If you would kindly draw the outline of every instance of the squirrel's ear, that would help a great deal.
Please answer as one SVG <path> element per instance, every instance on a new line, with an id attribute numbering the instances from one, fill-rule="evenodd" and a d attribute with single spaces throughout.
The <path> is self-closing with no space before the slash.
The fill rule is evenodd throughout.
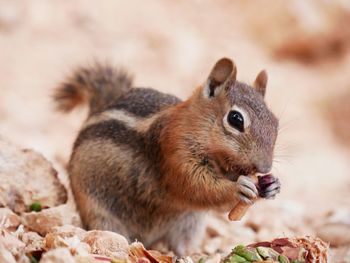
<path id="1" fill-rule="evenodd" d="M 268 78 L 267 72 L 264 70 L 262 70 L 257 76 L 254 82 L 253 87 L 264 97 L 265 95 L 266 89 Z"/>
<path id="2" fill-rule="evenodd" d="M 216 95 L 222 90 L 223 86 L 223 85 L 227 80 L 231 80 L 235 81 L 237 72 L 236 67 L 232 60 L 231 60 L 227 58 L 223 58 L 216 62 L 216 63 L 210 73 L 206 83 L 205 82 L 204 89 L 204 94 L 208 97 L 212 97 Z"/>

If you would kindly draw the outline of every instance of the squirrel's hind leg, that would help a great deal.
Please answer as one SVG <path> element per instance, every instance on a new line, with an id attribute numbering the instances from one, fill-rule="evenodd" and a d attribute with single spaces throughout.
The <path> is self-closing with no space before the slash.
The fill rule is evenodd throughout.
<path id="1" fill-rule="evenodd" d="M 198 252 L 194 250 L 198 249 L 204 237 L 205 231 L 205 221 L 206 213 L 202 212 L 192 212 L 184 215 L 176 221 L 169 230 L 165 236 L 164 240 L 172 251 L 178 256 L 182 257 L 190 254 L 191 253 Z"/>
<path id="2" fill-rule="evenodd" d="M 78 208 L 82 221 L 83 225 L 86 230 L 99 230 L 112 231 L 122 235 L 130 242 L 130 237 L 125 226 L 122 223 L 115 215 L 113 215 L 96 201 L 95 199 L 91 198 L 87 195 L 80 191 L 75 193 L 75 197 Z"/>

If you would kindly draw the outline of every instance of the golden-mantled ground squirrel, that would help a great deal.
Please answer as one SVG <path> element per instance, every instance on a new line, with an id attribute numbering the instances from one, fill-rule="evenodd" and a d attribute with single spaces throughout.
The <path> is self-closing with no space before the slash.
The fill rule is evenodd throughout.
<path id="1" fill-rule="evenodd" d="M 227 211 L 239 201 L 252 203 L 259 194 L 257 188 L 247 175 L 256 173 L 267 173 L 271 169 L 275 142 L 278 131 L 278 120 L 267 107 L 264 100 L 267 81 L 266 71 L 260 71 L 252 87 L 236 80 L 236 67 L 230 59 L 223 58 L 216 63 L 204 84 L 195 90 L 189 99 L 182 101 L 173 95 L 165 94 L 149 88 L 132 88 L 132 81 L 126 72 L 104 65 L 78 68 L 56 91 L 54 97 L 59 109 L 68 112 L 79 104 L 88 103 L 90 108 L 89 115 L 75 142 L 69 165 L 69 172 L 71 185 L 82 220 L 86 228 L 116 231 L 131 240 L 136 239 L 149 246 L 158 241 L 164 241 L 177 255 L 183 255 L 196 246 L 201 239 L 204 231 L 203 214 L 210 209 L 223 209 Z M 280 190 L 279 181 L 275 177 L 267 187 L 259 195 L 266 198 L 274 197 Z"/>

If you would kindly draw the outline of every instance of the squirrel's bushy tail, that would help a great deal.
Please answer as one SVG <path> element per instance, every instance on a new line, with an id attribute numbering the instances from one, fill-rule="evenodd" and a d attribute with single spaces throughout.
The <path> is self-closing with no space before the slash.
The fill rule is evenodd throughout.
<path id="1" fill-rule="evenodd" d="M 103 110 L 112 103 L 119 97 L 130 89 L 132 85 L 132 79 L 125 71 L 114 68 L 108 65 L 103 65 L 97 63 L 89 67 L 81 67 L 76 69 L 55 91 L 53 97 L 58 110 L 65 112 L 69 112 L 75 107 L 82 104 L 89 104 L 90 108 L 90 114 L 99 111 Z"/>

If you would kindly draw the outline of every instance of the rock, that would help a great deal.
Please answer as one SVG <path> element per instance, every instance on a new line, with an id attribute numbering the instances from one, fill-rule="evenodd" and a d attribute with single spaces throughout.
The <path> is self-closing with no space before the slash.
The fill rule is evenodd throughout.
<path id="1" fill-rule="evenodd" d="M 321 226 L 317 228 L 316 232 L 318 237 L 319 237 L 324 240 L 324 241 L 329 242 L 332 247 L 337 247 L 341 246 L 350 245 L 350 225 L 345 224 L 341 223 L 329 223 Z"/>
<path id="2" fill-rule="evenodd" d="M 82 238 L 86 232 L 86 230 L 82 229 L 82 228 L 71 225 L 64 225 L 62 226 L 58 226 L 53 228 L 51 232 L 51 234 L 56 234 L 63 238 L 78 236 L 80 240 Z"/>
<path id="3" fill-rule="evenodd" d="M 17 260 L 17 263 L 32 263 L 30 259 L 24 254 L 20 255 L 17 259 L 16 257 Z"/>
<path id="4" fill-rule="evenodd" d="M 2 244 L 12 255 L 16 256 L 22 254 L 25 248 L 25 244 L 16 237 L 10 233 L 6 230 L 2 229 L 4 230 L 0 230 L 0 244 Z"/>
<path id="5" fill-rule="evenodd" d="M 322 219 L 322 223 L 315 227 L 317 236 L 318 236 L 325 241 L 330 243 L 331 247 L 337 247 L 346 245 L 350 245 L 350 211 L 346 209 L 337 209 L 330 212 L 327 217 Z"/>
<path id="6" fill-rule="evenodd" d="M 5 229 L 9 231 L 15 231 L 20 224 L 20 218 L 8 208 L 0 208 L 0 229 Z"/>
<path id="7" fill-rule="evenodd" d="M 51 250 L 43 254 L 41 259 L 40 262 L 41 263 L 75 263 L 75 261 L 69 250 L 66 248 L 58 248 Z"/>
<path id="8" fill-rule="evenodd" d="M 65 247 L 69 249 L 72 255 L 79 255 L 86 256 L 91 253 L 91 249 L 89 245 L 87 243 L 81 242 L 81 240 L 76 236 L 68 237 L 64 238 L 58 235 L 59 234 L 49 233 L 45 238 L 46 249 L 48 250 L 57 248 L 61 247 Z"/>
<path id="9" fill-rule="evenodd" d="M 111 260 L 108 258 L 105 259 L 107 260 L 99 260 L 92 256 L 93 255 L 85 256 L 78 255 L 74 257 L 75 262 L 78 263 L 99 263 L 108 262 Z"/>
<path id="10" fill-rule="evenodd" d="M 66 205 L 61 205 L 53 208 L 45 209 L 40 212 L 35 212 L 25 213 L 22 215 L 23 223 L 24 225 L 33 231 L 37 232 L 41 235 L 44 236 L 58 226 L 62 226 L 68 224 L 79 226 L 80 224 L 80 218 L 76 211 L 69 206 L 71 205 L 65 204 Z"/>
<path id="11" fill-rule="evenodd" d="M 245 220 L 245 225 L 255 231 L 256 233 L 255 237 L 257 241 L 273 239 L 281 235 L 282 232 L 285 236 L 302 235 L 310 235 L 314 234 L 314 230 L 306 224 L 305 217 L 305 210 L 302 204 L 292 201 L 285 200 L 279 203 L 277 199 L 274 202 L 262 201 L 252 209 L 248 211 Z"/>
<path id="12" fill-rule="evenodd" d="M 221 255 L 217 253 L 216 254 L 210 255 L 205 261 L 205 263 L 220 263 L 221 261 Z"/>
<path id="13" fill-rule="evenodd" d="M 19 236 L 21 240 L 25 245 L 25 252 L 26 254 L 39 251 L 43 251 L 45 246 L 44 242 L 44 238 L 39 235 L 35 232 L 25 232 Z"/>
<path id="14" fill-rule="evenodd" d="M 108 231 L 101 231 L 95 230 L 91 231 L 86 232 L 86 233 L 82 239 L 82 241 L 88 244 L 91 248 L 91 253 L 105 256 L 118 259 L 128 259 L 128 243 L 126 239 L 122 236 L 116 233 Z"/>
<path id="15" fill-rule="evenodd" d="M 342 246 L 344 247 L 336 248 L 332 249 L 331 252 L 331 256 L 332 262 L 344 263 L 349 262 L 350 262 L 350 247 L 348 246 Z"/>
<path id="16" fill-rule="evenodd" d="M 217 252 L 221 249 L 222 245 L 223 238 L 218 236 L 219 237 L 212 238 L 206 242 L 206 244 L 204 246 L 204 252 L 208 254 L 213 254 Z"/>
<path id="17" fill-rule="evenodd" d="M 5 141 L 0 138 L 0 206 L 9 208 L 16 213 L 28 212 L 30 205 L 35 202 L 39 202 L 43 208 L 54 207 L 67 202 L 67 192 L 64 186 L 59 182 L 56 171 L 48 161 L 40 154 L 32 150 L 25 149 L 21 149 Z"/>
<path id="18" fill-rule="evenodd" d="M 86 256 L 91 252 L 91 248 L 87 243 L 81 242 L 81 240 L 86 232 L 86 231 L 78 227 L 70 225 L 66 225 L 59 227 L 55 227 L 52 232 L 47 234 L 45 238 L 46 249 L 51 249 L 61 247 L 67 247 L 73 255 L 79 255 Z"/>
<path id="19" fill-rule="evenodd" d="M 16 263 L 16 261 L 14 257 L 9 250 L 6 249 L 4 245 L 0 242 L 0 262 L 3 263 Z"/>
<path id="20" fill-rule="evenodd" d="M 230 246 L 232 246 L 232 243 L 247 243 L 252 241 L 255 237 L 255 232 L 249 227 L 243 225 L 242 222 L 236 222 L 229 224 L 227 222 L 227 218 L 224 214 L 213 213 L 213 215 L 207 218 L 207 238 L 208 242 L 211 238 L 220 237 L 225 237 Z M 234 227 L 231 226 L 234 224 Z"/>
<path id="21" fill-rule="evenodd" d="M 328 215 L 327 219 L 326 220 L 327 223 L 339 223 L 346 224 L 350 226 L 350 211 L 347 209 L 336 209 L 338 210 L 331 211 Z"/>

